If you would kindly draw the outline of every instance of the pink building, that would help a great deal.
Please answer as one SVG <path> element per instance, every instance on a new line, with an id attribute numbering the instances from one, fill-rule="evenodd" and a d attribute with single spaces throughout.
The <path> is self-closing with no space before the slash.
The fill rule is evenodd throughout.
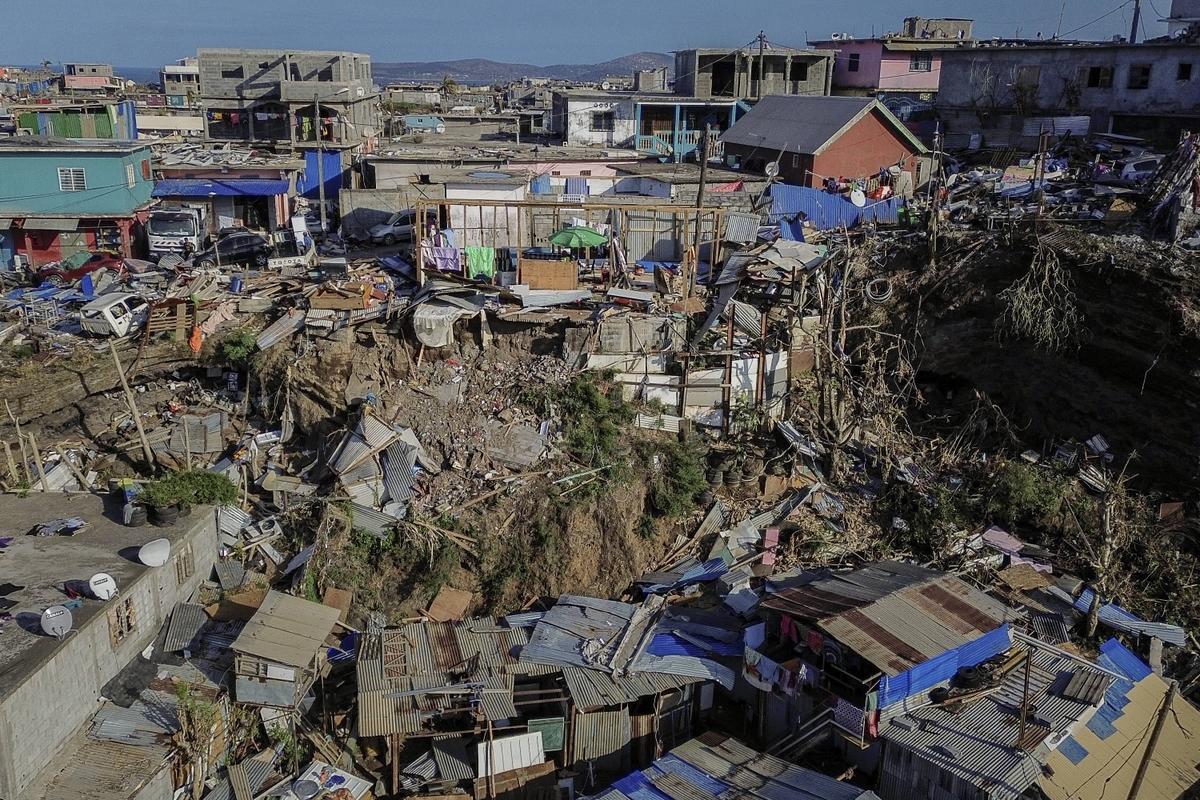
<path id="1" fill-rule="evenodd" d="M 892 36 L 883 38 L 863 39 L 844 38 L 811 43 L 817 47 L 836 50 L 835 63 L 832 79 L 833 93 L 843 95 L 901 94 L 924 100 L 932 100 L 939 88 L 943 50 L 959 46 L 959 41 L 936 40 Z"/>
<path id="2" fill-rule="evenodd" d="M 100 64 L 69 63 L 64 65 L 63 88 L 68 91 L 105 91 L 118 88 L 120 84 L 110 65 Z"/>

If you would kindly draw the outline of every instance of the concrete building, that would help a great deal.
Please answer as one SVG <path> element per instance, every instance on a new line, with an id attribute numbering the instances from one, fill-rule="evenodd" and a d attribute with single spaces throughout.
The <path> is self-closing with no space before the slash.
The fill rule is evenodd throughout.
<path id="1" fill-rule="evenodd" d="M 731 127 L 751 106 L 739 99 L 689 97 L 677 94 L 621 93 L 586 90 L 562 90 L 554 92 L 551 126 L 566 145 L 601 147 L 629 147 L 645 155 L 668 158 L 678 162 L 690 157 L 696 151 L 708 125 L 712 126 L 714 133 L 710 153 L 715 153 L 719 133 Z"/>
<path id="2" fill-rule="evenodd" d="M 379 96 L 372 82 L 370 57 L 364 54 L 341 52 L 226 49 L 202 49 L 198 51 L 201 103 L 206 119 L 205 138 L 214 142 L 237 141 L 268 144 L 283 148 L 303 148 L 318 145 L 332 149 L 371 149 L 379 132 Z"/>
<path id="3" fill-rule="evenodd" d="M 145 143 L 92 140 L 68 140 L 29 136 L 0 139 L 0 175 L 5 176 L 0 187 L 0 264 L 8 265 L 15 253 L 34 266 L 56 261 L 78 251 L 106 249 L 132 257 L 141 224 L 152 199 L 151 147 Z"/>
<path id="4" fill-rule="evenodd" d="M 637 70 L 633 76 L 633 90 L 640 92 L 664 92 L 669 89 L 668 72 L 667 67 L 658 67 L 660 68 Z"/>
<path id="5" fill-rule="evenodd" d="M 120 80 L 114 75 L 113 66 L 106 64 L 66 63 L 62 80 L 63 90 L 69 92 L 94 92 L 101 93 L 120 88 Z"/>
<path id="6" fill-rule="evenodd" d="M 948 131 L 986 130 L 998 115 L 1011 115 L 1018 130 L 1024 118 L 1040 116 L 1089 115 L 1091 132 L 1108 132 L 1148 138 L 1165 147 L 1177 142 L 1180 130 L 1200 130 L 1200 50 L 1194 43 L 1163 39 L 1138 44 L 1123 43 L 1013 42 L 976 43 L 972 46 L 942 52 L 942 78 L 936 103 Z"/>
<path id="7" fill-rule="evenodd" d="M 0 561 L 0 585 L 13 584 L 21 587 L 6 594 L 15 623 L 5 623 L 0 659 L 0 797 L 16 799 L 30 796 L 27 791 L 56 760 L 72 758 L 67 749 L 83 725 L 99 707 L 103 688 L 150 644 L 178 602 L 187 600 L 210 574 L 217 555 L 218 540 L 215 516 L 211 509 L 199 509 L 170 528 L 128 528 L 118 523 L 120 508 L 106 508 L 104 499 L 89 495 L 61 496 L 37 495 L 22 499 L 10 495 L 0 498 L 0 514 L 15 537 Z M 72 632 L 61 640 L 41 633 L 38 621 L 44 608 L 68 602 L 63 583 L 84 584 L 96 573 L 107 572 L 117 583 L 119 594 L 106 602 L 86 596 L 74 602 Z M 90 526 L 74 536 L 20 536 L 51 519 L 78 516 Z M 151 568 L 136 559 L 137 548 L 158 536 L 171 541 L 171 557 L 164 566 Z M 116 796 L 97 791 L 87 796 L 109 799 Z"/>
<path id="8" fill-rule="evenodd" d="M 780 176 L 786 184 L 819 188 L 827 177 L 867 178 L 876 176 L 882 168 L 896 166 L 911 179 L 910 187 L 923 183 L 922 156 L 928 150 L 879 100 L 870 98 L 769 96 L 760 101 L 750 112 L 722 136 L 726 162 L 750 173 L 763 174 L 768 164 L 777 163 Z"/>
<path id="9" fill-rule="evenodd" d="M 160 82 L 161 88 L 166 97 L 168 105 L 176 107 L 189 107 L 194 105 L 199 101 L 200 89 L 200 75 L 198 59 L 191 57 L 179 60 L 174 64 L 165 65 L 160 71 Z"/>
<path id="10" fill-rule="evenodd" d="M 1168 28 L 1167 36 L 1174 37 L 1185 32 L 1200 22 L 1200 0 L 1172 0 L 1170 14 L 1159 22 L 1167 22 Z"/>
<path id="11" fill-rule="evenodd" d="M 973 20 L 959 19 L 909 17 L 904 20 L 902 31 L 877 37 L 861 39 L 844 34 L 833 34 L 829 39 L 810 42 L 815 46 L 835 51 L 832 84 L 834 95 L 897 95 L 930 101 L 938 90 L 941 71 L 940 50 L 956 47 L 972 40 Z"/>
<path id="12" fill-rule="evenodd" d="M 725 98 L 743 99 L 782 94 L 793 95 L 830 95 L 834 54 L 831 50 L 800 49 L 767 47 L 761 51 L 755 46 L 736 50 L 722 49 L 690 49 L 675 52 L 675 89 L 676 94 L 704 99 Z"/>

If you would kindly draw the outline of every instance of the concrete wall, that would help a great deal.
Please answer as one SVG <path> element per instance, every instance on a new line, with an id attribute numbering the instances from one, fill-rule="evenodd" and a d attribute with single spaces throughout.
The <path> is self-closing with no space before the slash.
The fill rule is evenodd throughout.
<path id="1" fill-rule="evenodd" d="M 693 51 L 677 52 L 676 61 L 675 94 L 683 96 L 693 96 L 706 99 L 714 97 L 714 70 L 733 69 L 732 94 L 722 91 L 721 96 L 742 98 L 774 94 L 827 95 L 832 66 L 831 56 L 818 54 L 766 52 L 764 56 L 764 80 L 751 80 L 758 71 L 759 57 L 756 51 L 724 54 Z"/>
<path id="2" fill-rule="evenodd" d="M 911 67 L 913 52 L 905 51 L 893 51 L 884 49 L 880 65 L 879 83 L 878 87 L 880 91 L 919 92 L 938 92 L 942 66 L 942 51 L 926 51 L 919 54 L 928 56 L 931 62 L 931 71 L 913 71 Z"/>
<path id="3" fill-rule="evenodd" d="M 898 51 L 888 50 L 884 42 L 876 39 L 862 40 L 841 40 L 816 43 L 823 47 L 836 47 L 838 52 L 833 71 L 833 86 L 838 89 L 858 89 L 917 93 L 936 92 L 939 87 L 941 68 L 941 51 L 925 51 L 931 59 L 931 71 L 912 71 L 911 66 L 912 51 Z M 850 71 L 850 55 L 859 55 L 858 70 Z"/>
<path id="4" fill-rule="evenodd" d="M 618 98 L 610 100 L 583 98 L 568 98 L 566 103 L 564 140 L 567 144 L 587 146 L 617 146 L 628 142 L 635 134 L 636 123 L 632 98 Z M 592 114 L 612 111 L 614 115 L 613 131 L 591 131 Z"/>
<path id="5" fill-rule="evenodd" d="M 134 632 L 114 648 L 111 642 L 107 608 L 92 617 L 65 640 L 35 673 L 13 690 L 0 707 L 0 799 L 17 800 L 32 781 L 99 707 L 101 690 L 153 640 L 177 603 L 188 600 L 203 580 L 208 579 L 217 556 L 218 537 L 214 510 L 198 509 L 180 525 L 191 525 L 172 544 L 172 559 L 162 567 L 144 569 L 137 579 L 120 588 L 120 595 L 108 604 L 132 602 L 137 623 Z M 181 585 L 177 580 L 176 563 L 184 546 L 191 543 L 194 571 Z"/>
<path id="6" fill-rule="evenodd" d="M 144 176 L 141 163 L 150 161 L 151 155 L 148 147 L 131 153 L 114 150 L 89 152 L 68 148 L 58 149 L 46 148 L 45 152 L 18 151 L 0 147 L 0 212 L 6 216 L 71 215 L 82 217 L 93 216 L 127 216 L 150 202 L 153 180 Z M 60 168 L 84 168 L 86 189 L 82 191 L 61 191 L 57 173 Z M 133 183 L 130 187 L 128 167 L 132 167 Z"/>
<path id="7" fill-rule="evenodd" d="M 361 87 L 367 94 L 372 91 L 371 64 L 369 55 L 348 52 L 294 51 L 242 49 L 202 49 L 197 52 L 202 96 L 208 98 L 281 99 L 281 83 L 339 84 L 336 88 Z M 241 70 L 241 77 L 226 76 L 227 72 Z M 312 92 L 306 92 L 310 101 Z"/>
<path id="8" fill-rule="evenodd" d="M 1016 106 L 1014 90 L 1020 68 L 1037 68 L 1035 89 L 1031 90 L 1035 107 L 1026 111 L 1091 115 L 1093 131 L 1108 131 L 1111 114 L 1155 115 L 1192 112 L 1200 105 L 1200 53 L 1194 45 L 1163 45 L 1118 45 L 1095 47 L 972 48 L 942 52 L 942 78 L 936 103 L 940 109 L 970 109 L 982 112 L 1009 111 Z M 1087 71 L 1094 66 L 1112 68 L 1112 87 L 1087 87 Z M 1152 65 L 1147 89 L 1129 89 L 1130 69 L 1137 64 Z M 1176 80 L 1179 63 L 1192 63 L 1192 77 L 1186 81 Z M 1021 70 L 1027 79 L 1031 70 Z"/>
<path id="9" fill-rule="evenodd" d="M 883 52 L 882 42 L 875 40 L 838 40 L 817 43 L 824 47 L 836 48 L 837 52 L 834 65 L 832 80 L 834 88 L 850 88 L 873 89 L 878 88 L 880 75 L 880 64 Z M 859 56 L 858 69 L 852 72 L 849 68 L 850 58 L 852 54 Z"/>

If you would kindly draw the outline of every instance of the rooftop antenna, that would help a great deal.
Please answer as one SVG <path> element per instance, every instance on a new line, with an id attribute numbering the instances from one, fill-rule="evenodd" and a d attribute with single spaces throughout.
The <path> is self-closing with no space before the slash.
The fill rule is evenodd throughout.
<path id="1" fill-rule="evenodd" d="M 118 594 L 118 588 L 116 582 L 109 574 L 101 572 L 94 575 L 89 579 L 88 585 L 93 595 L 98 599 L 106 601 L 114 597 Z"/>
<path id="2" fill-rule="evenodd" d="M 157 567 L 165 565 L 170 555 L 170 541 L 165 538 L 159 538 L 151 541 L 142 546 L 138 552 L 138 559 L 145 565 L 151 567 Z"/>
<path id="3" fill-rule="evenodd" d="M 47 608 L 42 613 L 40 622 L 42 630 L 48 635 L 61 640 L 71 631 L 73 623 L 73 617 L 69 609 L 61 605 L 56 605 Z"/>

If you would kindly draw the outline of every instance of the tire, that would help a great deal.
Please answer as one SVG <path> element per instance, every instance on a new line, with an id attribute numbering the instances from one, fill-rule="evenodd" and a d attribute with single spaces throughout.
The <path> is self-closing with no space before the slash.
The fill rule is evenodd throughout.
<path id="1" fill-rule="evenodd" d="M 150 506 L 148 515 L 150 522 L 156 526 L 161 527 L 165 527 L 173 525 L 177 523 L 179 518 L 179 509 L 173 506 L 160 507 L 156 506 Z"/>
<path id="2" fill-rule="evenodd" d="M 198 268 L 203 269 L 213 269 L 216 265 L 214 260 L 207 258 L 205 258 L 200 260 L 197 264 Z"/>
<path id="3" fill-rule="evenodd" d="M 134 506 L 131 512 L 130 521 L 127 523 L 128 527 L 143 527 L 147 522 L 148 516 L 146 508 L 142 506 Z"/>
<path id="4" fill-rule="evenodd" d="M 385 246 L 394 246 L 397 242 L 397 237 L 392 234 L 388 234 L 383 237 L 382 241 Z"/>
<path id="5" fill-rule="evenodd" d="M 268 263 L 268 257 L 265 253 L 260 253 L 255 255 L 253 261 L 255 266 L 262 268 L 266 267 Z"/>
<path id="6" fill-rule="evenodd" d="M 48 277 L 42 282 L 55 287 L 63 287 L 66 283 L 65 277 L 61 275 L 56 274 Z"/>

